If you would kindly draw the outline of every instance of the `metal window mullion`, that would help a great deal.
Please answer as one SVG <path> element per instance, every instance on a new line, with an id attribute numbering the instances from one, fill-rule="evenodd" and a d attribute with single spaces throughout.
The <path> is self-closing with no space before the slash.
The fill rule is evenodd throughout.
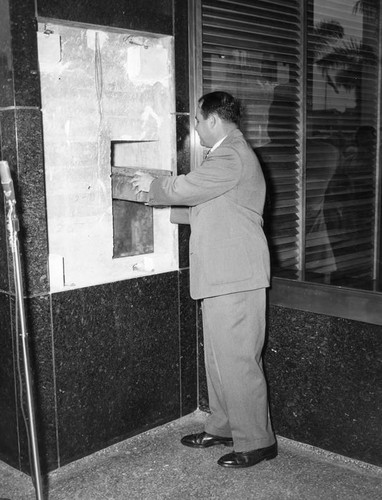
<path id="1" fill-rule="evenodd" d="M 381 111 L 382 101 L 381 97 L 382 89 L 382 65 L 378 63 L 377 102 L 377 128 L 376 161 L 375 165 L 376 169 L 375 180 L 375 208 L 374 231 L 374 240 L 373 245 L 374 251 L 373 274 L 373 278 L 379 289 L 379 285 L 381 277 L 381 247 L 382 215 L 381 211 L 382 207 L 381 203 L 382 187 L 381 162 Z M 381 61 L 382 47 L 382 9 L 380 6 L 379 11 L 378 40 L 378 47 L 379 55 L 378 60 Z"/>
<path id="2" fill-rule="evenodd" d="M 202 38 L 202 0 L 189 0 L 188 8 L 189 22 L 188 43 L 189 41 L 189 73 L 190 71 L 189 88 L 190 116 L 190 167 L 192 171 L 201 163 L 203 151 L 195 129 L 195 112 L 199 98 L 202 94 L 203 83 L 202 76 L 203 47 Z"/>
<path id="3" fill-rule="evenodd" d="M 298 240 L 299 257 L 298 261 L 299 280 L 305 281 L 305 244 L 306 236 L 305 225 L 306 213 L 306 118 L 307 96 L 307 20 L 306 9 L 304 0 L 300 0 L 301 24 L 300 28 L 302 51 L 301 49 L 300 63 L 301 73 L 300 77 L 301 81 L 300 120 L 300 129 L 299 133 L 300 149 L 300 160 L 298 165 L 299 169 L 299 185 L 298 187 L 300 196 L 298 205 L 300 230 Z"/>
<path id="4" fill-rule="evenodd" d="M 201 93 L 202 83 L 202 27 L 201 4 L 201 0 L 188 0 L 188 46 L 189 68 L 189 102 L 190 118 L 189 122 L 190 128 L 190 169 L 193 170 L 198 164 L 199 155 L 198 151 L 201 147 L 197 138 L 197 134 L 195 128 L 195 118 L 194 118 L 198 97 Z M 195 310 L 195 319 L 197 327 L 197 338 L 196 343 L 197 361 L 199 357 L 200 332 L 198 326 L 198 317 L 199 305 Z M 199 407 L 200 395 L 199 361 L 197 364 L 197 403 Z"/>

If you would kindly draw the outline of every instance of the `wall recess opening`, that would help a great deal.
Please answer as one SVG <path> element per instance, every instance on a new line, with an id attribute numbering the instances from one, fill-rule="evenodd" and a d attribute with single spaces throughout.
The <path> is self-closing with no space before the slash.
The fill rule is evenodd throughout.
<path id="1" fill-rule="evenodd" d="M 44 137 L 44 159 L 47 200 L 50 287 L 52 292 L 178 270 L 177 226 L 170 223 L 170 208 L 149 208 L 141 195 L 138 199 L 132 191 L 129 181 L 136 170 L 148 169 L 156 175 L 169 175 L 176 170 L 176 132 L 173 37 L 101 27 L 60 23 L 40 20 L 38 27 L 38 46 Z M 131 40 L 139 41 L 144 36 L 144 44 L 134 44 Z"/>
<path id="2" fill-rule="evenodd" d="M 153 208 L 139 202 L 146 201 L 145 196 L 138 195 L 132 190 L 130 182 L 136 171 L 146 169 L 155 162 L 158 155 L 158 141 L 111 141 L 112 189 L 113 233 L 113 258 L 117 258 L 152 253 L 154 252 Z"/>
<path id="3" fill-rule="evenodd" d="M 113 258 L 117 258 L 152 253 L 154 252 L 153 214 L 153 208 L 136 202 L 113 199 Z"/>

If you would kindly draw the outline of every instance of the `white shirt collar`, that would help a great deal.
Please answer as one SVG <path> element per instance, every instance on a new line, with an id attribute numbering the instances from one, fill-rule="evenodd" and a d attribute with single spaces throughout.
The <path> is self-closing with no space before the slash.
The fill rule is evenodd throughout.
<path id="1" fill-rule="evenodd" d="M 223 138 L 213 145 L 213 147 L 209 150 L 208 154 L 209 154 L 215 150 L 224 140 L 227 136 L 227 135 L 223 137 Z"/>

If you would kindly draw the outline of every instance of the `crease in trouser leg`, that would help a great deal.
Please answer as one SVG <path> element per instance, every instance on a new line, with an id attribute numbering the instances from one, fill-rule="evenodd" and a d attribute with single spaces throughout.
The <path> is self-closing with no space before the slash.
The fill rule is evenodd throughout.
<path id="1" fill-rule="evenodd" d="M 205 357 L 211 414 L 206 424 L 206 432 L 233 437 L 235 451 L 248 451 L 269 446 L 276 442 L 270 422 L 266 381 L 264 376 L 261 357 L 265 334 L 265 289 L 241 292 L 203 300 L 203 324 L 205 331 Z"/>
<path id="2" fill-rule="evenodd" d="M 210 331 L 209 316 L 208 312 L 204 313 L 204 300 L 202 303 L 204 342 L 204 352 L 208 394 L 209 400 L 209 406 L 211 413 L 205 425 L 205 431 L 211 434 L 226 437 L 231 437 L 231 429 L 228 420 L 228 413 L 225 402 L 222 385 L 222 380 L 218 363 L 213 349 L 211 343 L 211 336 Z"/>

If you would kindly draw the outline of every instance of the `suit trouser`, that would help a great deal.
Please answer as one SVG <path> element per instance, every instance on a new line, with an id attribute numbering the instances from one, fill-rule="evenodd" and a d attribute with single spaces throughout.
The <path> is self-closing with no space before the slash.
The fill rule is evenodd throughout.
<path id="1" fill-rule="evenodd" d="M 262 365 L 262 352 L 265 334 L 265 309 L 266 295 L 265 288 L 241 292 L 203 299 L 202 305 L 205 359 L 209 403 L 211 414 L 207 420 L 205 427 L 206 432 L 215 435 L 233 438 L 235 452 L 248 451 L 272 445 L 275 439 L 270 422 L 266 382 Z"/>

